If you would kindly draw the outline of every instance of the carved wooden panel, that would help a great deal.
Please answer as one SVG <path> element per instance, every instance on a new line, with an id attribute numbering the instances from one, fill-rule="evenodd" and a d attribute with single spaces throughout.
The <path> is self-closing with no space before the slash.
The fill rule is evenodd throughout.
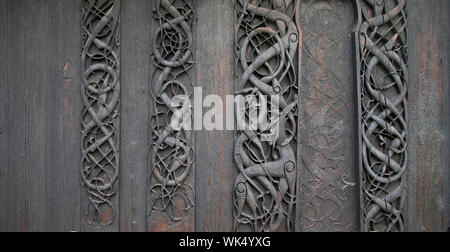
<path id="1" fill-rule="evenodd" d="M 300 196 L 298 203 L 301 210 L 298 219 L 302 231 L 326 232 L 355 231 L 359 228 L 358 211 L 359 203 L 357 189 L 357 169 L 356 154 L 358 149 L 356 138 L 357 123 L 356 106 L 357 99 L 356 95 L 354 53 L 352 34 L 356 21 L 356 14 L 353 1 L 344 0 L 301 0 L 300 7 L 301 30 L 303 34 L 302 49 L 302 66 L 300 83 L 301 95 L 301 153 L 302 159 L 300 177 Z"/>
<path id="2" fill-rule="evenodd" d="M 161 231 L 178 230 L 174 227 L 180 224 L 190 225 L 195 203 L 195 190 L 193 182 L 194 174 L 194 163 L 193 132 L 182 127 L 186 120 L 190 121 L 192 117 L 191 107 L 185 106 L 181 113 L 174 113 L 175 109 L 180 109 L 174 102 L 172 98 L 184 96 L 190 99 L 194 84 L 193 74 L 194 58 L 194 34 L 193 30 L 195 18 L 194 0 L 161 0 L 154 2 L 153 15 L 154 30 L 152 43 L 153 51 L 153 77 L 151 81 L 151 89 L 153 113 L 151 120 L 152 145 L 151 150 L 151 168 L 149 192 L 149 226 L 152 231 Z M 175 120 L 179 125 L 172 124 Z"/>
<path id="3" fill-rule="evenodd" d="M 244 112 L 246 119 L 251 117 L 252 107 L 271 106 L 278 106 L 280 111 L 279 126 L 279 137 L 273 141 L 264 141 L 265 128 L 254 128 L 250 127 L 237 132 L 234 158 L 238 173 L 234 189 L 235 219 L 234 227 L 235 231 L 253 231 L 257 232 L 286 231 L 293 231 L 296 205 L 297 173 L 297 140 L 298 66 L 297 62 L 299 35 L 295 18 L 298 7 L 298 1 L 286 0 L 264 0 L 260 1 L 237 0 L 235 5 L 237 26 L 236 35 L 236 93 L 240 95 L 263 95 L 268 98 L 249 103 Z M 279 95 L 279 101 L 274 101 L 269 97 Z M 270 121 L 272 117 L 269 113 L 263 116 Z"/>
<path id="4" fill-rule="evenodd" d="M 362 167 L 362 185 L 363 231 L 405 231 L 405 211 L 407 187 L 406 176 L 408 158 L 407 151 L 407 98 L 408 80 L 407 57 L 407 42 L 406 27 L 407 23 L 406 0 L 357 0 L 359 11 L 359 24 L 360 76 L 359 82 L 361 91 L 360 103 L 361 107 Z"/>
<path id="5" fill-rule="evenodd" d="M 111 225 L 115 220 L 118 209 L 112 200 L 116 195 L 118 189 L 119 171 L 119 110 L 120 88 L 120 39 L 119 26 L 120 0 L 82 0 L 83 13 L 82 20 L 83 29 L 82 40 L 82 59 L 83 79 L 81 89 L 81 94 L 83 103 L 82 122 L 82 156 L 81 181 L 88 195 L 89 204 L 86 213 L 89 224 Z"/>

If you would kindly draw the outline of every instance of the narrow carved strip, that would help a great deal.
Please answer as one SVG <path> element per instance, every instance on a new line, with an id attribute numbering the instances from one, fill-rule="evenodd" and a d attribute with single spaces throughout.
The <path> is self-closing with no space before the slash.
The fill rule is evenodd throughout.
<path id="1" fill-rule="evenodd" d="M 280 131 L 278 139 L 271 141 L 265 140 L 266 129 L 258 127 L 239 131 L 236 139 L 234 160 L 239 173 L 235 181 L 234 196 L 234 231 L 270 232 L 275 231 L 293 231 L 296 200 L 296 190 L 297 162 L 296 153 L 298 86 L 298 63 L 297 65 L 299 35 L 295 21 L 298 1 L 288 0 L 236 0 L 237 29 L 236 34 L 236 54 L 237 86 L 236 91 L 238 95 L 266 96 L 267 99 L 251 100 L 243 112 L 246 118 L 252 118 L 252 108 L 271 107 L 278 106 L 280 111 L 279 126 Z M 272 116 L 268 113 L 261 119 L 271 120 Z M 279 100 L 272 101 L 271 97 L 279 95 Z"/>
<path id="2" fill-rule="evenodd" d="M 408 72 L 407 67 L 407 39 L 406 32 L 407 16 L 405 12 L 406 0 L 358 0 L 360 15 L 359 39 L 360 59 L 361 118 L 362 158 L 363 231 L 405 231 L 405 215 L 407 156 L 407 125 L 406 121 Z"/>
<path id="3" fill-rule="evenodd" d="M 118 188 L 119 162 L 119 116 L 120 74 L 119 49 L 120 45 L 119 22 L 120 0 L 82 0 L 83 15 L 82 20 L 83 31 L 82 44 L 82 62 L 83 82 L 81 88 L 81 94 L 83 103 L 82 120 L 82 155 L 81 182 L 87 193 L 89 202 L 86 212 L 89 224 L 110 225 L 115 221 L 117 208 L 112 202 L 112 198 L 116 195 Z"/>
<path id="4" fill-rule="evenodd" d="M 167 216 L 172 224 L 180 222 L 185 218 L 194 207 L 194 189 L 191 180 L 194 158 L 192 143 L 192 133 L 184 127 L 186 122 L 191 122 L 192 115 L 190 106 L 179 107 L 184 104 L 183 97 L 190 101 L 191 93 L 194 84 L 192 80 L 193 54 L 193 28 L 195 17 L 193 5 L 193 0 L 159 0 L 154 2 L 153 16 L 155 24 L 159 26 L 154 32 L 152 44 L 153 48 L 153 78 L 151 84 L 154 112 L 151 122 L 153 142 L 151 149 L 151 165 L 152 165 L 149 194 L 150 198 L 150 218 L 155 212 Z"/>

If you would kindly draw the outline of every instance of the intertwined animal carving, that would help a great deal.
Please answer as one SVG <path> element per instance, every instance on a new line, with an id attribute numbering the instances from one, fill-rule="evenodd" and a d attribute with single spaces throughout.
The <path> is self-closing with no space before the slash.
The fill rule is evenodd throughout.
<path id="1" fill-rule="evenodd" d="M 116 195 L 118 188 L 119 164 L 119 112 L 120 72 L 119 51 L 120 43 L 119 24 L 120 0 L 82 0 L 83 13 L 82 20 L 83 30 L 82 43 L 82 58 L 83 80 L 81 88 L 81 94 L 83 103 L 82 120 L 82 156 L 81 181 L 88 194 L 89 205 L 86 212 L 89 224 L 111 225 L 114 221 L 116 216 L 116 207 L 112 202 L 112 198 Z"/>
<path id="2" fill-rule="evenodd" d="M 151 122 L 153 141 L 151 149 L 151 162 L 152 168 L 150 182 L 150 216 L 154 211 L 164 213 L 173 224 L 182 221 L 194 206 L 194 190 L 192 185 L 188 183 L 192 172 L 194 157 L 191 132 L 182 127 L 186 121 L 190 122 L 191 114 L 191 108 L 184 103 L 176 104 L 174 97 L 191 97 L 190 91 L 194 85 L 191 77 L 193 62 L 193 28 L 195 17 L 194 9 L 192 0 L 156 0 L 154 4 L 153 18 L 159 26 L 154 32 L 153 43 L 153 62 L 154 68 L 151 88 L 154 111 Z"/>
<path id="3" fill-rule="evenodd" d="M 360 12 L 359 43 L 361 63 L 361 88 L 362 130 L 361 135 L 362 139 L 363 183 L 363 231 L 405 231 L 405 226 L 406 181 L 407 161 L 407 125 L 406 121 L 407 105 L 408 72 L 407 65 L 407 39 L 406 32 L 407 16 L 405 10 L 406 0 L 359 0 L 358 3 Z"/>
<path id="4" fill-rule="evenodd" d="M 234 231 L 270 232 L 275 231 L 293 231 L 296 197 L 297 160 L 296 155 L 298 86 L 297 72 L 298 66 L 297 62 L 299 35 L 295 21 L 298 1 L 286 0 L 236 0 L 237 23 L 236 40 L 237 75 L 236 92 L 240 95 L 268 96 L 268 99 L 253 100 L 245 108 L 245 118 L 251 118 L 252 108 L 266 106 L 273 112 L 262 115 L 269 121 L 273 118 L 271 113 L 277 113 L 271 107 L 279 107 L 279 138 L 274 141 L 264 141 L 264 134 L 270 133 L 261 128 L 249 128 L 238 132 L 235 147 L 234 158 L 239 173 L 236 180 L 234 190 Z M 270 97 L 279 95 L 279 100 L 271 100 Z"/>

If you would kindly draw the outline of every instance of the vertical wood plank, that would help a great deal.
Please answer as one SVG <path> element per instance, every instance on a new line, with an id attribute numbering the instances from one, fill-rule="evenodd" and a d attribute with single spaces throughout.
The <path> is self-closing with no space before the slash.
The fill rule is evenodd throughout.
<path id="1" fill-rule="evenodd" d="M 81 152 L 79 146 L 81 129 L 79 124 L 81 111 L 79 89 L 80 75 L 80 61 L 79 52 L 81 47 L 79 37 L 81 33 L 80 24 L 81 9 L 78 1 L 64 0 L 59 2 L 53 1 L 48 2 L 49 20 L 46 31 L 47 37 L 46 62 L 48 62 L 47 71 L 50 75 L 47 90 L 47 139 L 48 143 L 46 148 L 47 158 L 47 214 L 46 230 L 52 232 L 80 231 L 80 183 L 79 172 Z"/>
<path id="2" fill-rule="evenodd" d="M 412 0 L 408 2 L 409 22 L 408 26 L 409 32 L 409 65 L 410 79 L 409 98 L 410 102 L 409 119 L 410 132 L 409 137 L 409 150 L 410 156 L 408 180 L 408 198 L 409 206 L 408 219 L 410 231 L 443 231 L 443 204 L 444 200 L 443 183 L 443 170 L 449 167 L 442 167 L 443 161 L 442 153 L 443 147 L 442 130 L 443 112 L 448 113 L 448 108 L 443 109 L 443 99 L 448 100 L 443 94 L 444 86 L 448 86 L 448 82 L 444 82 L 444 75 L 448 73 L 448 67 L 444 69 L 443 60 L 449 55 L 443 52 L 448 51 L 448 43 L 445 49 L 443 42 L 448 38 L 442 35 L 448 31 L 447 23 L 443 22 L 448 13 L 447 0 L 434 0 L 428 1 Z"/>
<path id="3" fill-rule="evenodd" d="M 62 29 L 63 1 L 47 1 L 48 15 L 48 20 L 45 31 L 46 35 L 45 60 L 47 66 L 45 70 L 49 75 L 45 88 L 46 94 L 46 130 L 47 142 L 45 150 L 47 157 L 47 165 L 46 182 L 45 186 L 47 191 L 46 206 L 46 231 L 64 231 L 64 189 L 65 186 L 63 178 L 64 157 L 63 140 L 63 98 L 63 68 L 61 57 L 62 46 L 61 41 Z"/>
<path id="4" fill-rule="evenodd" d="M 302 0 L 300 4 L 299 13 L 301 29 L 303 34 L 300 85 L 302 100 L 300 107 L 301 150 L 300 193 L 297 206 L 301 209 L 298 216 L 301 226 L 299 231 L 331 232 L 354 231 L 359 230 L 359 197 L 357 184 L 357 151 L 358 147 L 357 130 L 357 87 L 355 83 L 356 76 L 354 58 L 354 45 L 352 31 L 357 21 L 356 8 L 351 1 L 342 0 L 328 1 Z"/>
<path id="5" fill-rule="evenodd" d="M 46 51 L 50 45 L 46 39 L 46 35 L 48 20 L 48 1 L 39 0 L 26 2 L 31 11 L 28 16 L 30 32 L 26 34 L 25 48 L 26 58 L 25 66 L 21 66 L 25 69 L 25 77 L 24 82 L 26 90 L 25 98 L 26 100 L 26 159 L 26 172 L 27 176 L 26 185 L 27 189 L 26 198 L 28 209 L 29 224 L 27 230 L 33 232 L 45 230 L 46 218 L 46 203 L 47 199 L 46 184 L 46 164 L 47 154 L 45 150 L 47 145 L 46 136 L 46 130 L 47 126 L 46 117 L 46 91 L 48 87 L 49 75 L 49 71 L 47 71 L 48 63 L 46 60 Z"/>
<path id="6" fill-rule="evenodd" d="M 121 135 L 122 141 L 121 155 L 120 200 L 120 230 L 127 232 L 142 232 L 147 230 L 146 218 L 147 214 L 147 180 L 149 141 L 149 93 L 151 42 L 151 29 L 152 1 L 144 0 L 123 0 L 121 17 L 122 51 L 122 84 L 126 87 L 122 91 Z"/>
<path id="7" fill-rule="evenodd" d="M 81 40 L 78 39 L 81 33 L 81 26 L 80 22 L 81 12 L 79 1 L 64 0 L 62 26 L 62 36 L 63 58 L 60 58 L 58 68 L 63 67 L 63 79 L 62 79 L 64 103 L 63 108 L 63 138 L 64 164 L 63 168 L 64 194 L 64 231 L 80 231 L 81 211 L 80 207 L 81 199 L 81 191 L 79 167 L 81 167 L 81 152 L 79 144 L 80 140 L 81 124 L 80 126 L 81 106 L 80 88 L 81 78 L 81 61 L 80 56 Z M 66 27 L 72 27 L 67 30 Z"/>
<path id="8" fill-rule="evenodd" d="M 196 142 L 196 159 L 197 163 L 196 178 L 196 231 L 204 232 L 213 231 L 221 231 L 228 232 L 233 230 L 233 203 L 234 167 L 233 155 L 234 147 L 234 131 L 206 131 L 197 131 Z M 219 95 L 225 103 L 227 95 L 234 95 L 235 90 L 233 73 L 234 65 L 234 10 L 233 1 L 223 0 L 216 1 L 204 0 L 199 0 L 198 5 L 196 69 L 197 73 L 197 86 L 203 87 L 203 96 L 210 95 Z M 230 105 L 224 103 L 224 108 Z M 211 108 L 205 108 L 205 112 Z"/>
<path id="9" fill-rule="evenodd" d="M 8 32 L 7 34 L 8 24 L 8 7 L 7 0 L 0 0 L 0 34 L 3 34 L 0 37 L 0 232 L 6 232 L 8 225 L 8 134 L 8 91 L 7 68 L 7 62 L 8 58 L 7 49 Z"/>
<path id="10" fill-rule="evenodd" d="M 443 144 L 442 157 L 443 155 L 442 167 L 444 179 L 444 184 L 443 188 L 444 194 L 444 212 L 445 218 L 443 230 L 445 232 L 450 232 L 450 112 L 450 72 L 448 69 L 450 69 L 450 32 L 447 25 L 450 23 L 450 6 L 450 1 L 443 0 L 444 4 L 442 10 L 447 15 L 443 15 L 442 20 L 440 24 L 443 26 L 442 43 L 442 65 L 441 67 L 443 75 L 443 93 L 443 104 L 442 108 L 443 122 L 442 128 L 443 132 Z"/>
<path id="11" fill-rule="evenodd" d="M 30 7 L 27 5 L 25 0 L 8 0 L 8 29 L 7 33 L 8 41 L 8 53 L 7 65 L 8 71 L 7 82 L 12 84 L 8 84 L 8 95 L 9 99 L 8 114 L 8 130 L 9 128 L 8 143 L 9 148 L 8 157 L 8 231 L 26 231 L 28 222 L 26 214 L 29 208 L 28 203 L 24 198 L 27 192 L 26 181 L 25 148 L 26 142 L 25 131 L 26 133 L 25 96 L 25 73 L 27 69 L 23 67 L 27 64 L 25 47 L 25 37 L 30 31 L 26 18 L 30 12 Z"/>

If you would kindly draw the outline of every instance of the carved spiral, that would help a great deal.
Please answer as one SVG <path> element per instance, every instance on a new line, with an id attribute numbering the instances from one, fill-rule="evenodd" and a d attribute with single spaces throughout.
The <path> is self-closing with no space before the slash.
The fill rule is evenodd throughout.
<path id="1" fill-rule="evenodd" d="M 172 222 L 181 222 L 194 206 L 194 188 L 186 182 L 191 174 L 193 163 L 193 149 L 191 145 L 191 133 L 181 127 L 185 121 L 191 119 L 191 108 L 186 105 L 181 113 L 175 112 L 179 107 L 171 101 L 177 96 L 191 97 L 189 90 L 194 86 L 190 76 L 193 63 L 193 53 L 192 49 L 193 41 L 192 27 L 195 19 L 192 0 L 159 0 L 154 3 L 153 18 L 160 25 L 154 33 L 153 46 L 153 60 L 154 70 L 151 90 L 155 110 L 152 119 L 152 129 L 153 143 L 151 151 L 152 170 L 150 194 L 151 211 L 155 211 L 166 214 Z M 174 128 L 173 121 L 180 122 Z"/>
<path id="2" fill-rule="evenodd" d="M 364 217 L 363 230 L 368 231 L 404 231 L 405 227 L 404 222 L 404 210 L 406 197 L 407 145 L 407 125 L 406 121 L 408 76 L 406 51 L 407 45 L 406 27 L 407 17 L 405 12 L 406 0 L 359 0 L 362 19 L 360 30 L 361 77 L 362 98 L 362 132 L 363 185 Z"/>
<path id="3" fill-rule="evenodd" d="M 237 93 L 243 95 L 264 95 L 269 98 L 251 102 L 245 108 L 245 117 L 250 118 L 251 108 L 264 106 L 271 107 L 277 105 L 281 111 L 279 120 L 280 136 L 276 141 L 268 142 L 263 141 L 262 137 L 265 132 L 263 128 L 243 130 L 239 132 L 236 140 L 234 157 L 239 173 L 235 183 L 234 196 L 234 231 L 270 232 L 275 231 L 294 231 L 293 223 L 296 200 L 296 189 L 297 163 L 295 151 L 295 145 L 297 130 L 297 113 L 298 91 L 296 59 L 297 55 L 299 35 L 294 19 L 297 7 L 297 1 L 287 0 L 263 0 L 257 1 L 239 0 L 236 4 L 238 23 L 236 39 L 236 53 L 238 74 Z M 279 101 L 270 101 L 271 95 L 280 95 Z M 264 115 L 270 121 L 271 115 L 268 113 Z"/>
<path id="4" fill-rule="evenodd" d="M 118 188 L 119 162 L 119 96 L 120 89 L 119 34 L 119 22 L 120 0 L 82 0 L 83 14 L 82 19 L 83 33 L 82 56 L 83 78 L 81 93 L 83 103 L 82 118 L 82 140 L 81 145 L 82 153 L 81 181 L 88 194 L 89 205 L 86 212 L 89 224 L 111 225 L 114 221 L 116 209 L 111 200 L 117 192 Z"/>

